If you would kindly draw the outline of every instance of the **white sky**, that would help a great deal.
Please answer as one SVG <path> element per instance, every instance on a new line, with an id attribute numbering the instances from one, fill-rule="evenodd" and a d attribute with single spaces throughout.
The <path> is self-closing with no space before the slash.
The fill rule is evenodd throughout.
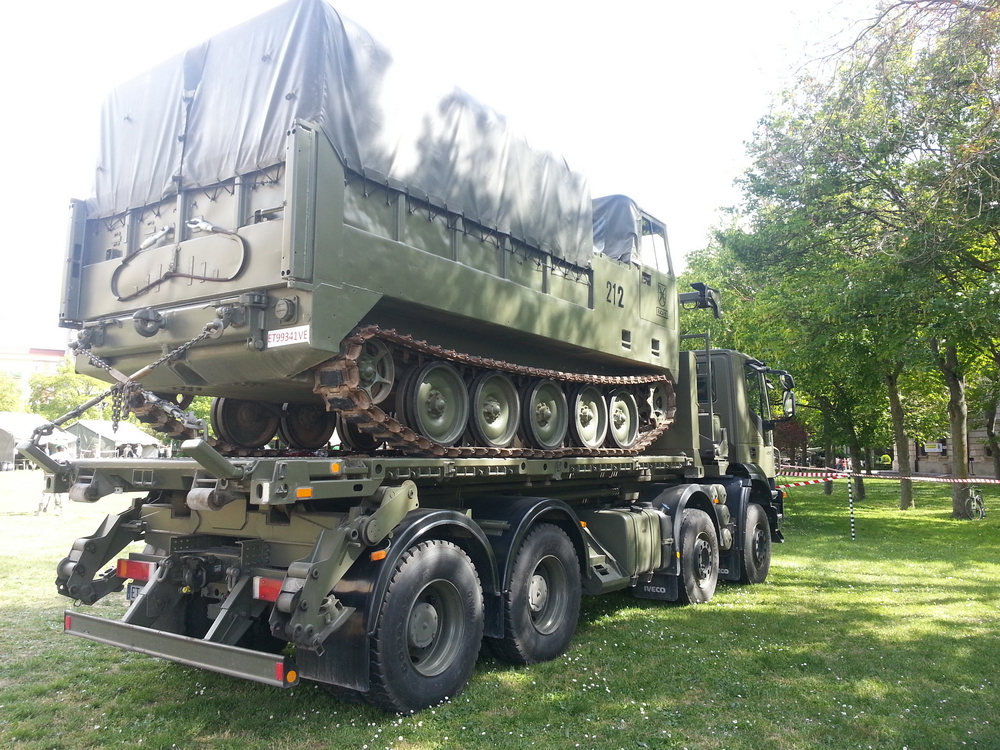
<path id="1" fill-rule="evenodd" d="M 573 168 L 589 177 L 594 196 L 625 192 L 666 223 L 676 264 L 687 252 L 704 246 L 719 209 L 739 201 L 732 183 L 746 165 L 744 147 L 773 95 L 789 83 L 792 70 L 830 48 L 831 38 L 870 14 L 875 0 L 619 0 L 613 3 L 512 0 L 486 3 L 475 0 L 334 0 L 333 5 L 389 48 L 398 61 L 411 61 L 413 75 L 453 82 L 507 117 L 509 123 L 536 144 L 562 154 Z M 213 35 L 280 3 L 276 0 L 88 0 L 50 3 L 18 2 L 5 10 L 0 39 L 0 67 L 5 73 L 0 124 L 4 154 L 0 190 L 3 211 L 0 274 L 5 288 L 0 297 L 0 349 L 63 347 L 68 333 L 57 326 L 69 198 L 89 198 L 97 148 L 100 105 L 112 88 Z"/>

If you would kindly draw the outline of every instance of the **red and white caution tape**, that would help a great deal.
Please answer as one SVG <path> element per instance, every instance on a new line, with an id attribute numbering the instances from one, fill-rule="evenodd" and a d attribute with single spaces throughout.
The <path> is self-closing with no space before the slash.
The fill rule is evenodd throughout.
<path id="1" fill-rule="evenodd" d="M 834 472 L 821 473 L 787 470 L 779 472 L 779 476 L 786 477 L 817 477 L 809 481 L 798 482 L 776 485 L 777 489 L 810 485 L 843 478 L 884 479 L 901 481 L 904 477 L 873 474 Z M 913 481 L 942 483 L 951 484 L 989 484 L 1000 485 L 1000 480 L 984 478 L 961 478 L 939 477 L 912 476 L 907 478 Z"/>

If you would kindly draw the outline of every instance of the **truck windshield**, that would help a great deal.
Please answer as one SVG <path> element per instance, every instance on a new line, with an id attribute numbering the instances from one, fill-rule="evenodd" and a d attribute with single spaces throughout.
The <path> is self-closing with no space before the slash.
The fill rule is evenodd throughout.
<path id="1" fill-rule="evenodd" d="M 770 407 L 763 373 L 748 364 L 745 368 L 745 381 L 746 395 L 748 407 L 754 415 L 762 419 L 771 419 Z"/>
<path id="2" fill-rule="evenodd" d="M 668 274 L 671 273 L 665 226 L 643 215 L 642 222 L 641 246 L 640 250 L 642 263 L 653 268 L 662 273 Z"/>

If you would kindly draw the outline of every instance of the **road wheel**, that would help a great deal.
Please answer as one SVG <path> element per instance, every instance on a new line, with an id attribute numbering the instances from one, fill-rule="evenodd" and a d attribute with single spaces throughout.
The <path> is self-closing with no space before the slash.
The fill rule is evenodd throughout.
<path id="1" fill-rule="evenodd" d="M 526 538 L 517 553 L 508 590 L 504 598 L 505 638 L 490 640 L 493 651 L 498 657 L 514 663 L 527 664 L 553 659 L 567 649 L 575 632 L 580 608 L 581 584 L 579 561 L 572 542 L 563 530 L 551 524 L 539 524 Z"/>
<path id="2" fill-rule="evenodd" d="M 337 426 L 338 413 L 326 411 L 325 404 L 313 404 L 287 403 L 282 411 L 277 434 L 287 446 L 294 449 L 317 450 L 326 446 L 329 442 Z"/>
<path id="3" fill-rule="evenodd" d="M 368 698 L 371 703 L 387 711 L 408 713 L 427 708 L 459 693 L 466 685 L 478 658 L 484 622 L 482 589 L 471 559 L 453 543 L 439 540 L 429 540 L 410 547 L 397 564 L 387 590 L 371 641 L 370 660 L 371 687 Z"/>
<path id="4" fill-rule="evenodd" d="M 558 383 L 547 379 L 531 382 L 522 393 L 522 425 L 525 437 L 530 445 L 541 450 L 555 450 L 561 447 L 566 436 L 569 424 L 569 411 L 566 397 Z"/>
<path id="5" fill-rule="evenodd" d="M 689 508 L 682 512 L 680 537 L 681 541 L 681 569 L 682 585 L 679 593 L 681 601 L 693 604 L 706 603 L 713 597 L 717 584 L 719 572 L 719 545 L 716 531 L 707 513 L 697 509 Z"/>
<path id="6" fill-rule="evenodd" d="M 742 567 L 740 580 L 742 583 L 759 584 L 765 581 L 769 572 L 772 544 L 769 524 L 765 511 L 761 505 L 753 503 L 748 506 L 743 536 Z"/>

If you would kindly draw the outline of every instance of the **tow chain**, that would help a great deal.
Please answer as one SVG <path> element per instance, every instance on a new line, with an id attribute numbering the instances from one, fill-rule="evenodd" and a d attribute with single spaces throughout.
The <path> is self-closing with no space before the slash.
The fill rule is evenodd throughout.
<path id="1" fill-rule="evenodd" d="M 113 431 L 117 431 L 120 420 L 126 418 L 129 412 L 134 413 L 140 421 L 171 438 L 182 440 L 200 436 L 218 450 L 228 453 L 241 453 L 243 449 L 217 440 L 208 434 L 208 427 L 203 420 L 198 420 L 193 414 L 141 387 L 135 376 L 122 378 L 109 363 L 93 353 L 87 345 L 78 347 L 74 350 L 85 355 L 94 366 L 107 372 L 118 381 L 104 395 L 101 400 L 111 394 Z M 165 354 L 136 374 L 141 376 L 180 356 L 192 347 L 214 334 L 224 323 L 217 319 L 208 323 L 198 335 Z"/>
<path id="2" fill-rule="evenodd" d="M 516 365 L 502 361 L 468 355 L 417 340 L 392 330 L 383 330 L 377 326 L 368 326 L 357 330 L 341 343 L 341 355 L 314 369 L 316 385 L 313 390 L 322 395 L 331 410 L 339 411 L 342 418 L 376 440 L 411 455 L 439 457 L 495 457 L 554 458 L 576 456 L 630 456 L 639 454 L 659 437 L 672 422 L 675 411 L 673 385 L 663 374 L 637 376 L 606 376 L 571 373 Z M 598 448 L 566 447 L 550 450 L 530 448 L 496 448 L 480 446 L 443 446 L 416 432 L 373 403 L 369 394 L 361 388 L 358 361 L 365 343 L 375 337 L 425 356 L 479 369 L 493 370 L 529 378 L 544 378 L 559 382 L 613 386 L 662 386 L 669 406 L 659 415 L 650 407 L 650 417 L 641 425 L 638 440 L 629 448 Z"/>

